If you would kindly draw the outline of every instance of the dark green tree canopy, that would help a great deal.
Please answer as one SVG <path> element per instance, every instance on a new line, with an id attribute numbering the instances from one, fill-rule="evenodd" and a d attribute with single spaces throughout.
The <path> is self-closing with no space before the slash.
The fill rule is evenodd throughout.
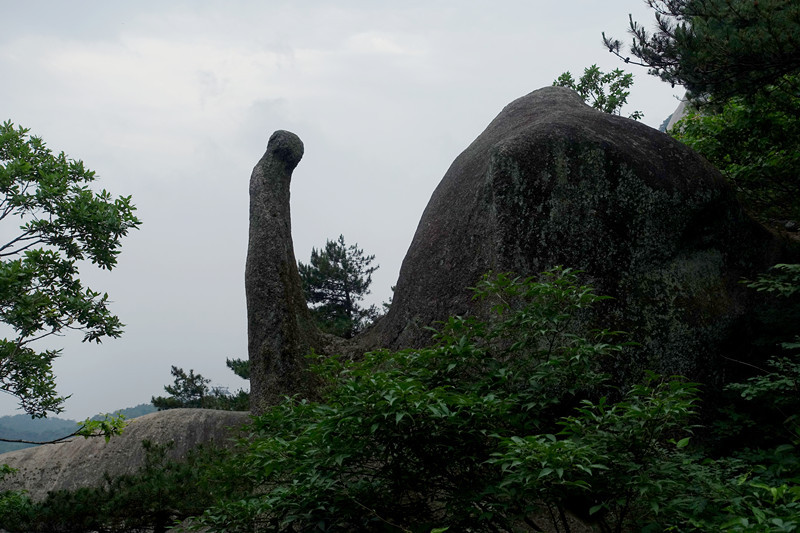
<path id="1" fill-rule="evenodd" d="M 370 292 L 371 276 L 380 266 L 371 266 L 375 255 L 365 255 L 363 250 L 358 248 L 357 244 L 348 247 L 342 235 L 335 241 L 328 240 L 323 250 L 312 249 L 310 264 L 299 262 L 298 267 L 306 299 L 319 326 L 323 331 L 346 338 L 350 338 L 361 330 L 378 316 L 377 306 L 362 307 L 360 303 Z"/>
<path id="2" fill-rule="evenodd" d="M 603 34 L 604 43 L 609 50 L 629 62 L 649 67 L 649 72 L 670 83 L 682 85 L 694 96 L 715 95 L 719 100 L 735 95 L 751 96 L 767 87 L 782 87 L 796 91 L 798 87 L 784 76 L 800 72 L 800 4 L 795 0 L 646 0 L 655 13 L 656 30 L 652 33 L 642 24 L 630 18 L 629 31 L 633 38 L 629 52 L 640 61 L 632 61 L 622 53 L 622 42 Z"/>
<path id="3" fill-rule="evenodd" d="M 749 98 L 733 97 L 716 109 L 712 106 L 692 110 L 671 131 L 672 135 L 700 153 L 719 169 L 736 189 L 740 199 L 752 214 L 763 221 L 800 221 L 800 97 L 784 91 L 755 94 Z M 800 86 L 800 76 L 793 76 L 792 82 Z"/>
<path id="4" fill-rule="evenodd" d="M 658 29 L 652 34 L 631 18 L 629 30 L 633 38 L 629 51 L 641 61 L 633 64 L 648 66 L 651 73 L 668 82 L 685 86 L 691 104 L 689 115 L 670 133 L 703 155 L 723 173 L 738 191 L 740 199 L 753 215 L 765 222 L 795 220 L 800 216 L 800 158 L 798 154 L 798 134 L 800 124 L 800 3 L 789 0 L 646 0 L 654 11 Z M 621 57 L 622 42 L 604 36 L 604 42 L 610 51 Z"/>
<path id="5" fill-rule="evenodd" d="M 139 226 L 130 197 L 113 197 L 106 191 L 95 192 L 90 186 L 95 180 L 95 173 L 85 168 L 81 161 L 69 159 L 64 153 L 54 155 L 40 138 L 28 135 L 29 130 L 6 122 L 0 126 L 0 216 L 6 237 L 0 244 L 0 319 L 14 333 L 0 340 L 0 389 L 18 398 L 25 412 L 38 417 L 60 412 L 65 399 L 57 395 L 51 363 L 59 354 L 59 350 L 38 351 L 31 346 L 37 340 L 71 330 L 84 332 L 84 341 L 100 342 L 103 337 L 119 337 L 122 332 L 122 323 L 108 309 L 108 295 L 83 286 L 79 277 L 79 262 L 87 261 L 103 269 L 112 269 L 117 263 L 122 237 Z"/>
<path id="6" fill-rule="evenodd" d="M 167 385 L 163 388 L 171 396 L 167 397 L 156 397 L 152 398 L 152 404 L 160 410 L 182 407 L 193 407 L 198 408 L 203 406 L 204 398 L 209 395 L 211 391 L 209 387 L 211 380 L 206 378 L 199 374 L 195 374 L 192 368 L 187 375 L 184 370 L 173 365 L 171 368 L 171 375 L 175 377 L 173 385 Z"/>

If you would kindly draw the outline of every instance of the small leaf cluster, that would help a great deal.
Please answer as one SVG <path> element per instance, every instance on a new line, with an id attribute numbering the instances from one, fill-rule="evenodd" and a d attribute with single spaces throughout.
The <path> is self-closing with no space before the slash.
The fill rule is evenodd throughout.
<path id="1" fill-rule="evenodd" d="M 754 281 L 745 281 L 747 286 L 757 291 L 770 293 L 781 297 L 788 298 L 800 293 L 800 264 L 776 264 L 766 273 L 761 275 Z"/>
<path id="2" fill-rule="evenodd" d="M 553 86 L 561 86 L 575 90 L 591 107 L 610 114 L 620 115 L 622 107 L 627 103 L 627 99 L 630 93 L 629 89 L 633 84 L 633 74 L 627 73 L 620 69 L 615 69 L 611 72 L 603 73 L 596 64 L 584 69 L 584 73 L 577 82 L 570 72 L 563 73 L 553 82 Z M 645 116 L 641 111 L 634 111 L 627 117 L 638 121 Z"/>
<path id="3" fill-rule="evenodd" d="M 85 438 L 101 436 L 108 442 L 114 436 L 121 435 L 127 424 L 125 416 L 120 412 L 115 414 L 105 414 L 90 418 L 81 423 L 81 426 L 75 434 L 77 436 L 82 436 Z"/>

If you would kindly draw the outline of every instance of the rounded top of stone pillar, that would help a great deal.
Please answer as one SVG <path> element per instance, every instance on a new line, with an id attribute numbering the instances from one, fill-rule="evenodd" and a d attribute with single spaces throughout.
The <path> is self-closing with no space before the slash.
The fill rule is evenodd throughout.
<path id="1" fill-rule="evenodd" d="M 277 130 L 270 137 L 267 148 L 267 153 L 273 157 L 282 160 L 292 169 L 299 163 L 304 153 L 304 145 L 300 138 L 294 133 L 284 130 Z"/>

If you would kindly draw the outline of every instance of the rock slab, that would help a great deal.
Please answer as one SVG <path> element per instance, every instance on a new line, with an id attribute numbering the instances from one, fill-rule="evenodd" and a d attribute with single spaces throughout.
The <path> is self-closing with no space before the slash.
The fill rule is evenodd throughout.
<path id="1" fill-rule="evenodd" d="M 121 436 L 112 437 L 107 443 L 103 437 L 91 438 L 76 437 L 64 443 L 46 445 L 0 454 L 0 464 L 6 464 L 19 470 L 16 474 L 0 482 L 0 490 L 26 490 L 31 498 L 38 501 L 44 499 L 49 491 L 67 490 L 102 485 L 105 472 L 113 476 L 135 473 L 144 463 L 145 455 L 141 443 L 143 439 L 160 444 L 174 442 L 174 446 L 168 453 L 174 459 L 180 459 L 191 449 L 200 444 L 213 443 L 224 446 L 230 444 L 236 433 L 236 429 L 249 421 L 249 413 L 200 409 L 174 409 L 149 414 L 131 420 Z"/>

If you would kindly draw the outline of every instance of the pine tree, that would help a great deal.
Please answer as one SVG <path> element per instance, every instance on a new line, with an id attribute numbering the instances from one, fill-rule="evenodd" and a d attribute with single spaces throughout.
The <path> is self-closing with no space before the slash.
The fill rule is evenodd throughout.
<path id="1" fill-rule="evenodd" d="M 605 46 L 627 62 L 649 67 L 651 73 L 674 85 L 682 85 L 695 97 L 712 95 L 719 101 L 735 96 L 751 96 L 767 88 L 787 88 L 795 92 L 798 88 L 785 76 L 800 73 L 800 4 L 795 0 L 647 0 L 648 5 L 654 10 L 657 30 L 650 34 L 644 25 L 631 19 L 629 31 L 633 38 L 629 52 L 641 61 L 632 61 L 621 52 L 622 42 L 603 35 Z"/>
<path id="2" fill-rule="evenodd" d="M 328 240 L 324 249 L 312 249 L 310 264 L 299 262 L 298 267 L 306 300 L 310 304 L 312 313 L 318 325 L 323 331 L 345 338 L 350 338 L 370 324 L 378 315 L 377 306 L 363 307 L 359 304 L 368 293 L 372 281 L 371 276 L 379 267 L 370 266 L 375 259 L 375 255 L 367 255 L 356 245 L 346 246 L 344 238 L 341 234 L 336 241 Z"/>
<path id="3" fill-rule="evenodd" d="M 631 63 L 649 67 L 651 73 L 670 83 L 685 86 L 691 104 L 688 116 L 670 132 L 704 156 L 721 171 L 735 187 L 744 206 L 761 221 L 783 226 L 787 220 L 793 223 L 800 217 L 798 135 L 800 123 L 800 3 L 792 0 L 646 0 L 654 11 L 658 29 L 651 33 L 631 18 L 629 30 L 633 37 L 629 52 L 641 62 L 631 61 L 621 53 L 622 42 L 603 36 L 609 50 Z"/>

